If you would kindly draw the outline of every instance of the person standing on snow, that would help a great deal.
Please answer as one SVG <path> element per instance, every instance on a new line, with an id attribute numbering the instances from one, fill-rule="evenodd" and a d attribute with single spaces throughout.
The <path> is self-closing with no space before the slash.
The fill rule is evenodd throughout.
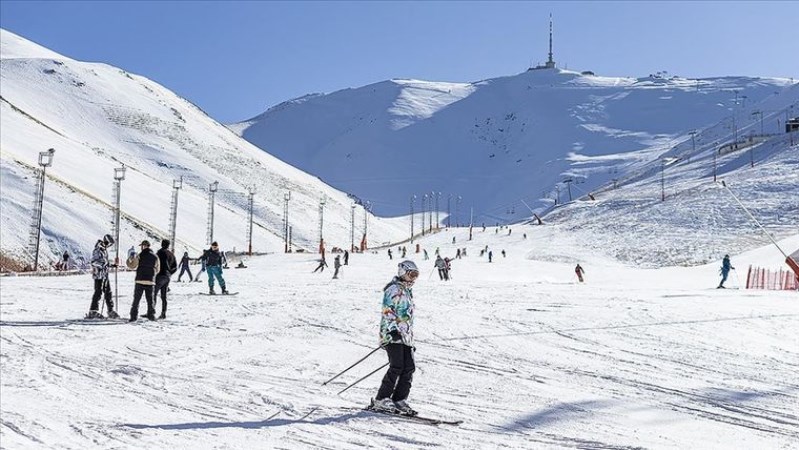
<path id="1" fill-rule="evenodd" d="M 344 252 L 344 265 L 348 265 L 349 255 L 349 253 L 346 249 Z"/>
<path id="2" fill-rule="evenodd" d="M 418 413 L 407 404 L 412 382 L 412 376 L 415 370 L 413 328 L 413 317 L 414 309 L 412 287 L 419 274 L 419 270 L 413 261 L 406 260 L 398 264 L 398 275 L 384 287 L 380 328 L 380 340 L 387 353 L 389 360 L 389 368 L 383 379 L 376 396 L 371 400 L 371 407 L 377 410 L 414 416 Z"/>
<path id="3" fill-rule="evenodd" d="M 68 270 L 68 266 L 69 256 L 68 252 L 65 250 L 62 257 L 63 259 L 61 270 Z"/>
<path id="4" fill-rule="evenodd" d="M 114 304 L 108 278 L 108 273 L 111 266 L 109 263 L 107 248 L 114 243 L 114 239 L 110 234 L 106 234 L 102 240 L 98 240 L 92 254 L 91 265 L 94 284 L 94 293 L 92 297 L 90 308 L 87 318 L 103 318 L 98 309 L 100 297 L 104 296 L 105 303 L 108 309 L 108 317 L 114 319 L 119 317 L 118 313 L 114 310 Z"/>
<path id="5" fill-rule="evenodd" d="M 180 262 L 180 268 L 181 270 L 177 280 L 179 283 L 182 276 L 185 272 L 188 272 L 189 282 L 193 281 L 193 277 L 189 267 L 190 261 L 189 257 L 188 252 L 184 252 L 184 254 Z"/>
<path id="6" fill-rule="evenodd" d="M 199 282 L 201 282 L 199 278 L 201 274 L 207 270 L 207 254 L 209 250 L 205 249 L 207 250 L 203 250 L 203 252 L 200 258 L 199 259 L 201 263 L 201 269 L 198 273 L 196 277 L 194 277 L 194 281 Z"/>
<path id="7" fill-rule="evenodd" d="M 439 254 L 436 259 L 434 265 L 435 268 L 437 268 L 440 279 L 442 281 L 446 279 L 446 265 L 444 261 Z"/>
<path id="8" fill-rule="evenodd" d="M 730 256 L 727 254 L 723 257 L 722 266 L 720 270 L 720 274 L 722 275 L 722 280 L 717 288 L 725 288 L 724 284 L 728 277 L 730 270 L 736 270 L 732 265 L 731 267 Z"/>
<path id="9" fill-rule="evenodd" d="M 218 243 L 216 241 L 211 244 L 211 248 L 205 252 L 204 256 L 208 274 L 209 295 L 215 295 L 214 286 L 214 277 L 218 280 L 223 294 L 229 294 L 226 288 L 225 280 L 222 276 L 223 272 L 223 263 L 226 263 L 226 259 L 219 249 Z"/>
<path id="10" fill-rule="evenodd" d="M 337 255 L 334 260 L 334 274 L 333 279 L 338 279 L 338 274 L 340 269 L 342 265 L 341 262 L 340 257 L 341 256 Z"/>
<path id="11" fill-rule="evenodd" d="M 579 282 L 581 282 L 582 284 L 583 280 L 584 282 L 583 275 L 585 272 L 584 270 L 579 263 L 578 263 L 575 269 L 576 276 L 578 277 Z"/>
<path id="12" fill-rule="evenodd" d="M 129 322 L 133 322 L 137 321 L 139 310 L 139 306 L 142 295 L 144 294 L 147 304 L 147 313 L 145 317 L 152 321 L 156 320 L 154 306 L 154 290 L 156 274 L 160 272 L 160 267 L 159 258 L 151 251 L 149 241 L 143 240 L 140 245 L 142 251 L 137 255 L 134 253 L 130 254 L 126 262 L 128 268 L 136 270 L 135 281 L 134 296 L 131 308 Z"/>
<path id="13" fill-rule="evenodd" d="M 176 260 L 173 253 L 169 250 L 170 242 L 167 238 L 161 241 L 161 248 L 156 252 L 159 259 L 160 270 L 156 276 L 155 296 L 153 302 L 155 307 L 158 294 L 160 293 L 162 304 L 162 312 L 158 319 L 165 319 L 166 317 L 168 288 L 171 277 L 177 270 Z"/>
<path id="14" fill-rule="evenodd" d="M 492 261 L 493 256 L 493 252 L 491 251 L 488 252 L 488 258 L 490 264 Z"/>
<path id="15" fill-rule="evenodd" d="M 392 250 L 389 248 L 387 251 L 388 255 L 390 260 L 394 259 L 393 258 Z"/>

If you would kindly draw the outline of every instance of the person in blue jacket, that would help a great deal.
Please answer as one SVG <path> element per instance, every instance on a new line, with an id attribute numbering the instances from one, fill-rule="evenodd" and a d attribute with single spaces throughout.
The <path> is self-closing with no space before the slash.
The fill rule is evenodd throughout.
<path id="1" fill-rule="evenodd" d="M 730 270 L 736 270 L 731 264 L 730 260 L 730 256 L 728 254 L 723 257 L 722 266 L 720 270 L 720 273 L 722 276 L 721 282 L 717 288 L 725 288 L 724 284 L 728 277 Z"/>

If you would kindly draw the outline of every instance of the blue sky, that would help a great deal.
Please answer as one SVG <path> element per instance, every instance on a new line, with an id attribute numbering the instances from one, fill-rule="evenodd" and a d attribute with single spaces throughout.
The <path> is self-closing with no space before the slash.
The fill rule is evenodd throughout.
<path id="1" fill-rule="evenodd" d="M 11 1 L 0 1 L 0 26 L 62 54 L 78 60 L 104 62 L 153 79 L 195 103 L 221 122 L 247 120 L 279 102 L 313 92 L 328 92 L 393 78 L 411 78 L 441 81 L 472 81 L 519 73 L 532 64 L 546 61 L 549 12 L 555 19 L 555 59 L 559 66 L 611 76 L 644 76 L 662 70 L 681 76 L 698 77 L 734 75 L 799 77 L 799 59 L 795 43 L 799 34 L 799 2 L 336 2 L 127 2 Z"/>

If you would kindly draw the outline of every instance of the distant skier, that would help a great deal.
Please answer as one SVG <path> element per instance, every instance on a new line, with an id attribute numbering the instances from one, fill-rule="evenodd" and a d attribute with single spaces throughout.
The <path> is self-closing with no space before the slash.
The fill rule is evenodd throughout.
<path id="1" fill-rule="evenodd" d="M 108 258 L 107 248 L 114 243 L 114 239 L 110 234 L 106 234 L 102 240 L 98 240 L 92 254 L 91 265 L 94 284 L 94 292 L 92 298 L 89 312 L 86 318 L 103 318 L 98 309 L 100 297 L 103 296 L 108 310 L 108 318 L 119 318 L 118 314 L 114 309 L 114 304 L 108 278 L 108 274 L 110 266 Z"/>
<path id="2" fill-rule="evenodd" d="M 424 249 L 423 252 L 424 256 L 424 260 L 429 260 L 429 258 L 428 253 L 426 249 Z"/>
<path id="3" fill-rule="evenodd" d="M 582 284 L 583 280 L 584 282 L 583 275 L 585 272 L 583 268 L 582 268 L 580 264 L 577 264 L 576 268 L 575 266 L 575 272 L 578 279 Z"/>
<path id="4" fill-rule="evenodd" d="M 493 255 L 493 251 L 489 251 L 488 254 L 488 258 L 490 264 L 492 261 Z"/>
<path id="5" fill-rule="evenodd" d="M 446 278 L 446 265 L 442 257 L 439 255 L 436 259 L 434 265 L 438 270 L 438 273 L 441 281 L 444 281 Z"/>
<path id="6" fill-rule="evenodd" d="M 390 261 L 391 260 L 393 259 L 393 255 L 391 250 L 390 247 L 387 251 Z"/>
<path id="7" fill-rule="evenodd" d="M 199 259 L 201 264 L 201 268 L 197 275 L 197 276 L 194 277 L 194 281 L 198 282 L 202 281 L 199 278 L 202 273 L 206 272 L 207 268 L 207 254 L 209 250 L 205 249 L 206 250 L 203 250 L 202 254 Z"/>
<path id="8" fill-rule="evenodd" d="M 451 279 L 450 270 L 451 272 L 451 260 L 447 257 L 448 258 L 444 258 L 445 271 L 444 276 L 447 281 Z"/>
<path id="9" fill-rule="evenodd" d="M 229 294 L 223 276 L 223 263 L 226 264 L 226 260 L 220 250 L 217 242 L 213 242 L 210 249 L 205 252 L 202 258 L 205 259 L 208 275 L 209 295 L 215 295 L 214 284 L 214 278 L 216 278 L 219 282 L 222 294 Z"/>
<path id="10" fill-rule="evenodd" d="M 324 271 L 324 268 L 328 266 L 325 259 L 324 254 L 319 261 L 319 263 L 317 267 L 316 267 L 312 273 L 317 273 L 315 272 L 320 271 L 320 273 Z"/>
<path id="11" fill-rule="evenodd" d="M 334 260 L 334 272 L 333 279 L 338 279 L 338 277 L 339 271 L 342 265 L 341 260 L 339 255 L 337 255 Z"/>
<path id="12" fill-rule="evenodd" d="M 401 252 L 401 257 L 404 258 L 406 257 L 406 249 L 403 245 Z"/>
<path id="13" fill-rule="evenodd" d="M 61 270 L 68 270 L 69 255 L 67 251 L 65 250 L 62 256 L 62 263 Z"/>
<path id="14" fill-rule="evenodd" d="M 412 376 L 415 370 L 413 328 L 413 317 L 414 309 L 412 287 L 419 274 L 419 270 L 413 261 L 407 260 L 398 264 L 398 275 L 384 287 L 382 306 L 382 316 L 380 324 L 380 340 L 388 355 L 389 361 L 389 368 L 383 379 L 376 396 L 370 403 L 373 409 L 412 416 L 418 414 L 406 403 L 412 384 Z"/>
<path id="15" fill-rule="evenodd" d="M 461 251 L 462 250 L 458 249 L 456 251 L 456 259 L 460 259 L 461 257 Z"/>
<path id="16" fill-rule="evenodd" d="M 348 265 L 349 255 L 349 253 L 346 249 L 344 252 L 344 265 Z"/>
<path id="17" fill-rule="evenodd" d="M 503 249 L 501 252 L 501 253 L 504 259 L 506 256 L 506 251 Z"/>
<path id="18" fill-rule="evenodd" d="M 136 270 L 134 292 L 134 296 L 131 308 L 129 322 L 133 322 L 137 321 L 139 310 L 139 306 L 142 295 L 144 295 L 147 303 L 147 313 L 145 317 L 152 321 L 156 320 L 154 305 L 154 290 L 156 274 L 160 272 L 160 265 L 159 258 L 151 251 L 149 241 L 143 240 L 140 245 L 141 251 L 137 256 L 136 253 L 130 254 L 126 262 L 128 268 Z"/>
<path id="19" fill-rule="evenodd" d="M 184 254 L 180 262 L 180 273 L 177 280 L 179 282 L 184 273 L 188 271 L 189 281 L 190 282 L 194 280 L 190 269 L 190 260 L 188 252 L 184 252 Z"/>
<path id="20" fill-rule="evenodd" d="M 452 244 L 455 244 L 456 242 L 456 238 L 454 235 L 452 239 Z"/>
<path id="21" fill-rule="evenodd" d="M 717 288 L 725 288 L 724 284 L 728 277 L 730 270 L 736 270 L 732 265 L 731 267 L 730 257 L 727 253 L 723 259 L 721 268 L 720 273 L 722 276 L 721 282 Z"/>
<path id="22" fill-rule="evenodd" d="M 162 304 L 162 311 L 158 319 L 166 319 L 168 287 L 171 277 L 177 270 L 177 264 L 173 253 L 169 250 L 170 242 L 167 238 L 161 241 L 161 247 L 157 252 L 157 256 L 159 260 L 160 269 L 156 276 L 155 295 L 153 301 L 154 308 L 157 303 L 159 293 L 160 293 Z"/>

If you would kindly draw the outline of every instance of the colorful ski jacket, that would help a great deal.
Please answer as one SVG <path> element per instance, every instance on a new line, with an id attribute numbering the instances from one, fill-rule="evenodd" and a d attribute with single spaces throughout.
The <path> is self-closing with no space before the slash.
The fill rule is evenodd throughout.
<path id="1" fill-rule="evenodd" d="M 108 252 L 102 241 L 98 240 L 93 251 L 92 256 L 91 263 L 93 279 L 98 280 L 104 279 L 108 276 L 109 268 Z"/>
<path id="2" fill-rule="evenodd" d="M 384 288 L 382 307 L 382 316 L 380 326 L 380 332 L 381 344 L 401 343 L 410 347 L 414 347 L 413 333 L 412 329 L 414 308 L 412 290 L 405 285 L 397 276 Z M 401 340 L 396 340 L 391 337 L 390 333 L 395 330 L 400 333 Z"/>

